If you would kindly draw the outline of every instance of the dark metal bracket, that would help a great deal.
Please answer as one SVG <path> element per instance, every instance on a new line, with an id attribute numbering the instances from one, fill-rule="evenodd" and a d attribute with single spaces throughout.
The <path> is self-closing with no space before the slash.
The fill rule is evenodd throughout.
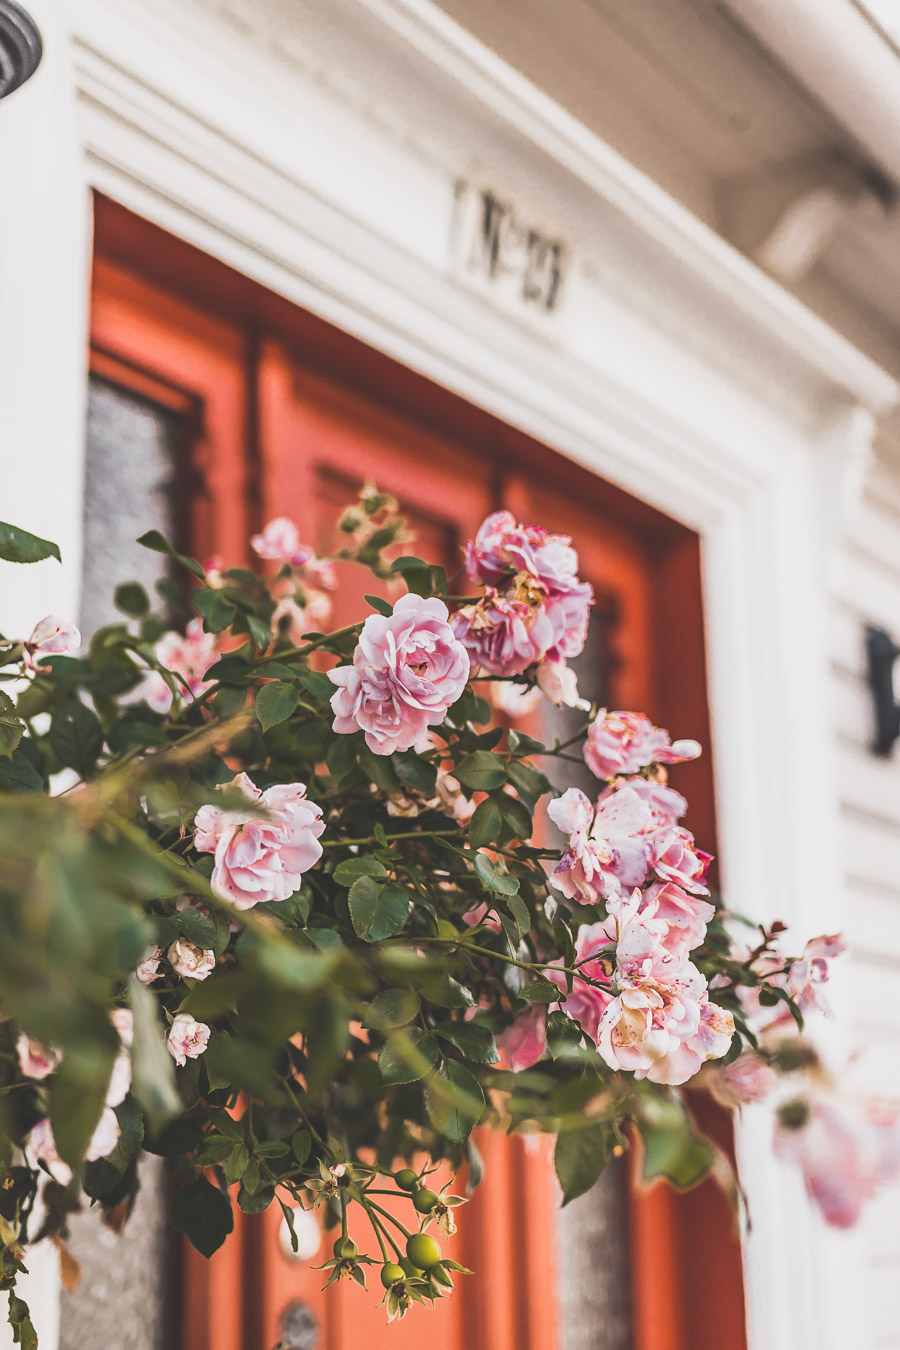
<path id="1" fill-rule="evenodd" d="M 0 0 L 0 99 L 12 93 L 28 80 L 37 68 L 42 57 L 42 43 L 39 31 L 33 19 L 15 0 Z"/>
<path id="2" fill-rule="evenodd" d="M 872 747 L 875 754 L 889 756 L 895 743 L 900 737 L 900 708 L 894 686 L 894 665 L 900 653 L 900 648 L 885 630 L 870 625 L 866 630 L 866 646 L 868 662 L 868 678 L 874 701 L 875 721 L 875 736 Z"/>

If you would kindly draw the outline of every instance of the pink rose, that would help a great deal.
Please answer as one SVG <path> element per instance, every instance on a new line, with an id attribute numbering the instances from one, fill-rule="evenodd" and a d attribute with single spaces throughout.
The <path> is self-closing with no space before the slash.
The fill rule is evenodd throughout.
<path id="1" fill-rule="evenodd" d="M 809 1196 L 830 1226 L 851 1228 L 859 1219 L 864 1204 L 875 1196 L 879 1183 L 895 1179 L 900 1169 L 900 1133 L 897 1110 L 875 1102 L 858 1102 L 835 1093 L 810 1100 L 785 1103 L 779 1110 L 775 1133 L 776 1155 L 799 1164 Z"/>
<path id="2" fill-rule="evenodd" d="M 536 674 L 538 687 L 549 701 L 559 707 L 567 706 L 588 712 L 590 703 L 578 696 L 576 673 L 562 661 L 544 660 L 538 668 Z"/>
<path id="3" fill-rule="evenodd" d="M 515 1022 L 500 1036 L 499 1047 L 503 1056 L 511 1069 L 515 1071 L 529 1068 L 543 1057 L 546 1052 L 546 1009 L 534 1004 L 516 1018 Z"/>
<path id="4" fill-rule="evenodd" d="M 205 680 L 206 673 L 219 657 L 217 635 L 204 632 L 201 618 L 194 618 L 188 623 L 185 636 L 173 631 L 165 634 L 156 645 L 156 657 L 160 664 L 178 677 L 175 682 L 179 697 L 184 701 L 201 696 L 210 686 L 211 682 Z M 171 706 L 173 697 L 170 688 L 158 672 L 150 672 L 142 688 L 147 702 L 157 712 L 166 713 Z"/>
<path id="5" fill-rule="evenodd" d="M 829 1013 L 828 1003 L 823 988 L 830 978 L 829 961 L 846 951 L 846 943 L 840 934 L 814 938 L 807 942 L 802 957 L 791 965 L 786 982 L 787 990 L 796 1001 L 802 1012 L 807 1013 L 814 1010 Z"/>
<path id="6" fill-rule="evenodd" d="M 462 916 L 463 922 L 471 928 L 480 923 L 498 935 L 502 930 L 502 926 L 498 918 L 487 902 L 483 902 L 464 912 Z"/>
<path id="7" fill-rule="evenodd" d="M 206 979 L 215 967 L 215 953 L 211 950 L 201 948 L 183 936 L 179 936 L 168 949 L 167 958 L 175 973 L 183 978 L 200 981 Z"/>
<path id="8" fill-rule="evenodd" d="M 572 990 L 565 998 L 564 1009 L 567 1014 L 578 1021 L 589 1037 L 596 1041 L 601 1017 L 612 1000 L 611 973 L 614 960 L 615 925 L 611 920 L 583 926 L 577 931 L 575 947 L 575 963 L 582 975 L 573 977 Z M 544 973 L 565 993 L 567 988 L 565 973 L 549 967 Z M 590 980 L 599 981 L 600 985 L 587 982 Z"/>
<path id="9" fill-rule="evenodd" d="M 682 795 L 662 782 L 647 779 L 638 775 L 627 779 L 624 784 L 612 784 L 604 789 L 599 800 L 604 801 L 622 786 L 626 786 L 640 797 L 650 809 L 651 819 L 648 827 L 648 831 L 671 830 L 688 809 L 688 803 Z"/>
<path id="10" fill-rule="evenodd" d="M 555 641 L 555 631 L 542 602 L 543 596 L 540 592 L 523 599 L 522 593 L 505 595 L 489 590 L 479 602 L 458 609 L 452 619 L 453 631 L 469 653 L 472 666 L 489 674 L 504 676 L 520 674 L 543 659 Z"/>
<path id="11" fill-rule="evenodd" d="M 762 1102 L 773 1093 L 778 1084 L 778 1076 L 774 1069 L 755 1051 L 749 1049 L 744 1051 L 730 1064 L 722 1068 L 716 1068 L 708 1081 L 709 1088 L 716 1100 L 730 1109 L 751 1103 Z"/>
<path id="12" fill-rule="evenodd" d="M 642 912 L 666 925 L 664 944 L 669 950 L 683 956 L 701 944 L 705 938 L 707 926 L 715 914 L 715 907 L 710 903 L 688 893 L 679 886 L 669 883 L 656 883 L 648 888 L 643 897 Z"/>
<path id="13" fill-rule="evenodd" d="M 57 1049 L 29 1036 L 23 1031 L 18 1036 L 16 1046 L 20 1069 L 25 1077 L 38 1081 L 43 1080 L 57 1069 L 62 1059 L 62 1052 Z"/>
<path id="14" fill-rule="evenodd" d="M 338 688 L 331 700 L 335 731 L 346 735 L 363 729 L 367 746 L 376 754 L 387 755 L 413 747 L 429 726 L 440 724 L 450 706 L 461 696 L 469 677 L 469 655 L 448 624 L 448 611 L 442 600 L 409 594 L 397 600 L 391 616 L 370 615 L 363 626 L 352 664 L 329 671 L 329 677 Z"/>
<path id="15" fill-rule="evenodd" d="M 497 587 L 512 573 L 526 571 L 541 581 L 549 591 L 566 590 L 577 584 L 578 557 L 567 536 L 553 535 L 539 527 L 527 527 L 517 524 L 511 512 L 505 510 L 492 513 L 481 525 L 474 540 L 466 544 L 466 569 L 470 580 Z"/>
<path id="16" fill-rule="evenodd" d="M 279 517 L 267 522 L 261 534 L 253 535 L 251 542 L 252 549 L 263 559 L 299 566 L 309 561 L 314 555 L 314 551 L 307 546 L 301 545 L 297 526 L 287 517 Z"/>
<path id="17" fill-rule="evenodd" d="M 36 1162 L 43 1162 L 48 1172 L 61 1185 L 66 1187 L 72 1179 L 72 1172 L 68 1165 L 60 1159 L 49 1118 L 43 1118 L 33 1127 L 25 1142 L 25 1150 L 28 1157 Z M 108 1105 L 102 1112 L 85 1154 L 85 1161 L 95 1161 L 108 1156 L 115 1148 L 121 1132 L 115 1112 Z"/>
<path id="18" fill-rule="evenodd" d="M 44 658 L 53 655 L 66 653 L 77 649 L 81 644 L 81 635 L 78 627 L 51 615 L 46 617 L 37 624 L 24 646 L 24 662 L 27 668 L 33 671 L 38 671 Z"/>
<path id="19" fill-rule="evenodd" d="M 648 874 L 648 849 L 644 834 L 651 820 L 650 809 L 630 788 L 626 787 L 599 803 L 595 811 L 586 795 L 577 789 L 568 789 L 562 797 L 547 806 L 548 817 L 563 831 L 569 834 L 568 846 L 550 879 L 550 884 L 569 898 L 588 905 L 621 894 L 643 884 Z"/>
<path id="20" fill-rule="evenodd" d="M 180 1013 L 175 1016 L 167 1037 L 166 1045 L 178 1066 L 183 1067 L 188 1059 L 198 1059 L 206 1050 L 211 1032 L 210 1027 L 185 1013 Z"/>
<path id="21" fill-rule="evenodd" d="M 583 751 L 586 764 L 598 778 L 607 780 L 623 774 L 633 774 L 654 763 L 671 764 L 696 758 L 702 752 L 699 744 L 692 740 L 683 740 L 672 743 L 667 731 L 654 726 L 645 715 L 628 712 L 608 712 L 603 710 L 590 727 Z"/>
<path id="22" fill-rule="evenodd" d="M 685 828 L 677 827 L 654 838 L 653 867 L 659 877 L 665 881 L 673 883 L 695 894 L 706 895 L 709 889 L 704 884 L 712 856 L 696 848 L 693 836 Z"/>
<path id="23" fill-rule="evenodd" d="M 143 984 L 150 984 L 159 978 L 159 967 L 162 956 L 161 949 L 158 944 L 151 944 L 135 971 L 136 978 Z"/>
<path id="24" fill-rule="evenodd" d="M 322 846 L 317 842 L 324 829 L 321 807 L 306 799 L 306 786 L 300 783 L 277 785 L 260 792 L 246 774 L 241 774 L 234 783 L 250 800 L 259 804 L 259 811 L 225 810 L 211 804 L 201 807 L 195 818 L 194 845 L 199 852 L 213 853 L 216 861 L 210 884 L 216 893 L 240 909 L 248 909 L 259 903 L 286 900 L 300 887 L 304 873 L 310 870 L 322 855 Z"/>
<path id="25" fill-rule="evenodd" d="M 119 1037 L 121 1047 L 114 1062 L 105 1098 L 106 1107 L 117 1107 L 125 1098 L 130 1090 L 132 1077 L 130 1052 L 133 1042 L 133 1014 L 130 1008 L 114 1009 L 110 1014 L 110 1019 Z"/>
<path id="26" fill-rule="evenodd" d="M 587 583 L 579 583 L 565 594 L 551 594 L 547 599 L 543 608 L 553 632 L 553 640 L 543 654 L 549 660 L 558 662 L 578 656 L 584 648 L 591 608 L 594 602 L 592 587 Z"/>

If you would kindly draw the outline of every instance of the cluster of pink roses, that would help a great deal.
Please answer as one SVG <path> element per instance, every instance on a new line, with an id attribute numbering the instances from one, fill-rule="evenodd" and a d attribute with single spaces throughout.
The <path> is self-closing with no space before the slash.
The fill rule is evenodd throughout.
<path id="1" fill-rule="evenodd" d="M 689 957 L 702 942 L 714 911 L 704 881 L 711 857 L 697 849 L 689 832 L 678 824 L 687 807 L 684 798 L 666 785 L 660 764 L 693 757 L 700 752 L 695 742 L 671 743 L 667 734 L 639 715 L 602 712 L 592 726 L 584 758 L 610 782 L 595 805 L 579 789 L 570 789 L 548 807 L 549 818 L 568 836 L 568 844 L 549 882 L 566 897 L 582 905 L 605 905 L 605 918 L 578 930 L 571 991 L 565 973 L 551 969 L 547 973 L 564 994 L 566 1013 L 578 1020 L 610 1067 L 661 1083 L 677 1085 L 693 1077 L 707 1060 L 722 1057 L 731 1045 L 735 1025 L 731 1013 L 709 1001 L 707 981 Z M 525 1025 L 505 1047 L 514 1067 L 523 1067 L 542 1055 L 539 1014 L 531 1011 Z"/>
<path id="2" fill-rule="evenodd" d="M 486 519 L 466 549 L 466 568 L 469 579 L 487 587 L 484 597 L 458 610 L 453 619 L 454 632 L 468 649 L 473 666 L 488 674 L 511 677 L 536 666 L 539 684 L 553 701 L 573 703 L 577 697 L 573 675 L 565 663 L 583 650 L 593 593 L 590 584 L 578 580 L 578 557 L 567 536 L 551 534 L 542 528 L 519 525 L 510 511 L 497 511 Z"/>
<path id="3" fill-rule="evenodd" d="M 324 829 L 321 807 L 307 799 L 305 783 L 277 784 L 261 792 L 244 772 L 227 786 L 237 789 L 254 805 L 254 809 L 223 809 L 211 803 L 200 808 L 195 817 L 194 845 L 199 852 L 214 854 L 215 864 L 211 879 L 212 890 L 239 909 L 249 909 L 259 903 L 286 900 L 300 887 L 303 876 L 323 854 L 318 840 Z"/>

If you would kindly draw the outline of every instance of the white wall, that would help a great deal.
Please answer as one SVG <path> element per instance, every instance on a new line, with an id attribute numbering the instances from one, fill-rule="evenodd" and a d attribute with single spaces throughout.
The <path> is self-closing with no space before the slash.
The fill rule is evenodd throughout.
<path id="1" fill-rule="evenodd" d="M 831 675 L 841 806 L 841 875 L 844 891 L 844 930 L 852 946 L 845 975 L 846 1001 L 853 1024 L 852 1038 L 864 1052 L 859 1079 L 900 1103 L 900 745 L 888 760 L 872 755 L 872 703 L 865 677 L 864 628 L 868 622 L 884 627 L 900 641 L 900 437 L 887 427 L 878 440 L 878 456 L 868 472 L 861 502 L 841 556 L 832 588 L 831 625 Z M 858 1344 L 868 1350 L 900 1350 L 900 1184 L 886 1189 L 866 1213 L 863 1226 L 864 1291 L 862 1301 L 869 1318 Z"/>

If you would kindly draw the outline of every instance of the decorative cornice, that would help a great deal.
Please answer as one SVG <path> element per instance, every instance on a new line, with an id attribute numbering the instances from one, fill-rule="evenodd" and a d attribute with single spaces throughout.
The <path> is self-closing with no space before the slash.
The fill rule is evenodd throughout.
<path id="1" fill-rule="evenodd" d="M 0 99 L 11 93 L 28 80 L 38 67 L 42 54 L 42 44 L 40 34 L 34 20 L 15 0 L 0 0 Z"/>

